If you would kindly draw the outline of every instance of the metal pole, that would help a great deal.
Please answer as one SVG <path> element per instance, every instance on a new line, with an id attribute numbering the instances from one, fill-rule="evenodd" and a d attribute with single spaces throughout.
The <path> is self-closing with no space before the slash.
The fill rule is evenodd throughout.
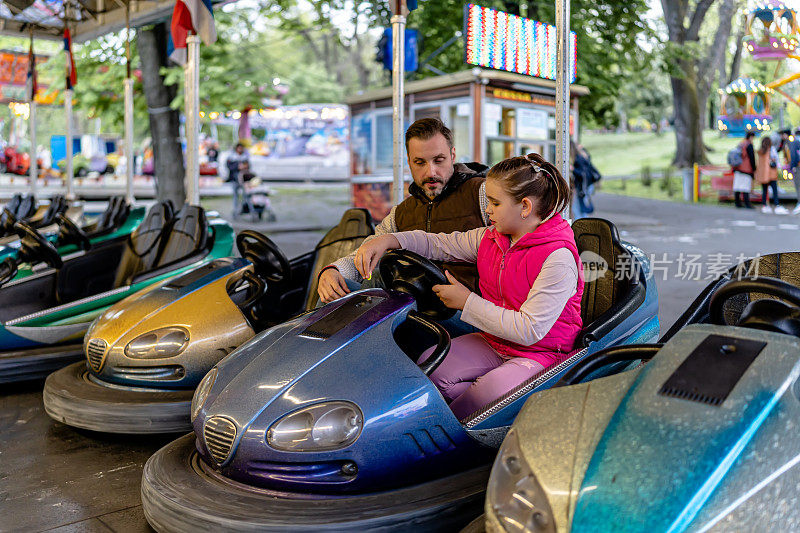
<path id="1" fill-rule="evenodd" d="M 124 128 L 125 132 L 124 139 L 124 148 L 126 159 L 126 199 L 129 205 L 133 205 L 135 198 L 133 188 L 134 162 L 133 143 L 133 95 L 134 81 L 131 77 L 124 80 L 124 103 L 125 107 L 124 122 Z"/>
<path id="2" fill-rule="evenodd" d="M 126 160 L 126 200 L 128 204 L 133 205 L 135 198 L 133 188 L 133 180 L 135 159 L 133 149 L 133 96 L 134 80 L 131 75 L 130 28 L 130 2 L 126 2 L 126 78 L 124 82 L 124 148 Z"/>
<path id="3" fill-rule="evenodd" d="M 404 143 L 404 72 L 404 40 L 406 19 L 403 15 L 397 14 L 391 17 L 393 45 L 393 69 L 392 73 L 393 89 L 393 175 L 392 202 L 396 205 L 403 201 L 404 197 L 403 155 Z"/>
<path id="4" fill-rule="evenodd" d="M 185 108 L 186 126 L 185 130 L 186 142 L 186 174 L 185 179 L 186 201 L 192 205 L 199 205 L 200 201 L 199 188 L 199 152 L 198 148 L 199 132 L 198 122 L 199 110 L 199 48 L 200 38 L 196 35 L 188 35 L 187 40 L 187 61 L 185 69 Z"/>
<path id="5" fill-rule="evenodd" d="M 73 89 L 66 89 L 64 93 L 64 105 L 66 117 L 66 184 L 66 195 L 67 199 L 74 199 L 73 180 L 73 154 L 72 109 Z"/>
<path id="6" fill-rule="evenodd" d="M 37 105 L 33 98 L 29 102 L 29 118 L 30 138 L 31 142 L 29 174 L 30 174 L 30 193 L 35 196 L 37 193 L 37 185 L 38 173 L 36 129 L 36 109 Z"/>
<path id="7" fill-rule="evenodd" d="M 566 180 L 570 181 L 569 160 L 569 110 L 571 73 L 570 62 L 570 0 L 556 0 L 557 55 L 556 96 L 556 159 L 555 166 Z"/>

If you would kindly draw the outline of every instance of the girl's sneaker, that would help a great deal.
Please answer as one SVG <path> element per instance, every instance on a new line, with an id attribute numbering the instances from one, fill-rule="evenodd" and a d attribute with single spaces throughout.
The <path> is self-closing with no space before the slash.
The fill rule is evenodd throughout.
<path id="1" fill-rule="evenodd" d="M 774 208 L 774 213 L 780 215 L 785 215 L 789 213 L 789 211 L 784 207 L 779 205 Z"/>
<path id="2" fill-rule="evenodd" d="M 762 213 L 766 213 L 770 214 L 772 213 L 772 209 L 767 205 L 763 205 L 765 206 L 762 206 L 761 211 Z"/>

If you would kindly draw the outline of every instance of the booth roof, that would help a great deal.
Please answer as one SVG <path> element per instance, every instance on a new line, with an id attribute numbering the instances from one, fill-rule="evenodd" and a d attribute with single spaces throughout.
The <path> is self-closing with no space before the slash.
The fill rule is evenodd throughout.
<path id="1" fill-rule="evenodd" d="M 487 83 L 494 81 L 513 83 L 512 88 L 540 92 L 544 89 L 544 92 L 555 94 L 555 81 L 515 73 L 475 67 L 471 69 L 458 72 L 405 83 L 405 93 L 409 94 L 433 90 L 475 81 Z M 345 98 L 345 104 L 356 104 L 380 100 L 392 97 L 392 86 L 368 91 Z M 583 85 L 571 84 L 570 89 L 571 96 L 583 96 L 589 94 L 589 89 Z"/>
<path id="2" fill-rule="evenodd" d="M 124 29 L 126 22 L 126 3 L 130 2 L 130 25 L 134 27 L 157 22 L 169 18 L 175 5 L 175 0 L 17 0 L 0 0 L 0 34 L 16 36 L 28 36 L 29 25 L 33 25 L 34 37 L 55 40 L 63 38 L 65 4 L 68 9 L 73 41 L 81 42 L 96 38 L 102 35 Z M 227 3 L 227 0 L 211 0 L 215 4 Z"/>

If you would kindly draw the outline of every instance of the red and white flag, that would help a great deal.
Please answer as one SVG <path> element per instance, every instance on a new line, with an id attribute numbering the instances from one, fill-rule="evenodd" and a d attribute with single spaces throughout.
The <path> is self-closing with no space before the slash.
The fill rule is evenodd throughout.
<path id="1" fill-rule="evenodd" d="M 211 0 L 177 0 L 173 11 L 171 25 L 171 35 L 174 47 L 174 51 L 170 54 L 170 60 L 182 66 L 186 64 L 186 39 L 190 32 L 196 33 L 201 39 L 205 45 L 213 44 L 217 38 L 214 21 Z"/>
<path id="2" fill-rule="evenodd" d="M 72 48 L 71 35 L 69 29 L 65 27 L 64 34 L 64 48 L 66 56 L 66 88 L 71 89 L 77 84 L 77 76 Z"/>

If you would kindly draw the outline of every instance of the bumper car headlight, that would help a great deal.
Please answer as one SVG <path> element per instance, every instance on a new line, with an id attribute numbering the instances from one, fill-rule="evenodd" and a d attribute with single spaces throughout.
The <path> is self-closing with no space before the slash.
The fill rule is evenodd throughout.
<path id="1" fill-rule="evenodd" d="M 301 409 L 283 417 L 273 424 L 267 431 L 266 438 L 269 445 L 276 449 L 288 451 L 315 451 L 339 449 L 348 446 L 357 440 L 363 427 L 363 416 L 359 408 L 351 402 L 339 401 L 322 403 Z"/>
<path id="2" fill-rule="evenodd" d="M 516 432 L 512 429 L 506 437 L 494 462 L 487 488 L 487 507 L 493 512 L 494 516 L 505 532 L 512 533 L 529 533 L 552 532 L 556 530 L 551 510 L 546 495 L 523 457 Z"/>
<path id="3" fill-rule="evenodd" d="M 125 355 L 131 358 L 144 359 L 166 358 L 179 355 L 185 348 L 189 341 L 189 333 L 185 329 L 176 327 L 170 327 L 154 330 L 140 335 L 128 343 L 125 348 Z"/>
<path id="4" fill-rule="evenodd" d="M 193 396 L 190 409 L 191 421 L 194 421 L 212 388 L 218 373 L 217 368 L 212 368 L 199 384 Z"/>

